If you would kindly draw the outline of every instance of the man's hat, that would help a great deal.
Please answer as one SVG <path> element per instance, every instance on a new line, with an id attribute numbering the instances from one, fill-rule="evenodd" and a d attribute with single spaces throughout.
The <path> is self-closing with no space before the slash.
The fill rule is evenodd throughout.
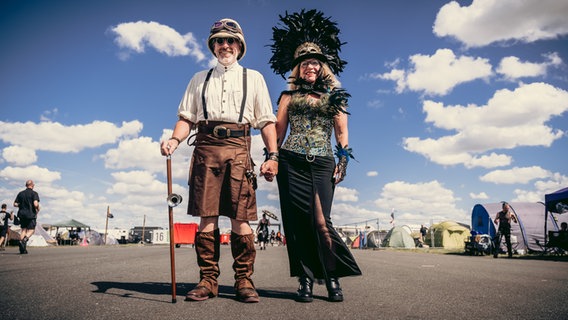
<path id="1" fill-rule="evenodd" d="M 210 34 L 208 40 L 208 47 L 210 51 L 214 54 L 214 45 L 212 39 L 219 38 L 234 38 L 238 40 L 242 44 L 240 53 L 236 60 L 242 59 L 246 52 L 246 44 L 243 32 L 239 24 L 234 19 L 224 18 L 214 23 L 210 30 Z"/>

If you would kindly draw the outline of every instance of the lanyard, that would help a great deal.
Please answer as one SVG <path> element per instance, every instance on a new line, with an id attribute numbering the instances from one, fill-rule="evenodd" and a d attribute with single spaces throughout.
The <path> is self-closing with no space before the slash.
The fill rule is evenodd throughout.
<path id="1" fill-rule="evenodd" d="M 243 98 L 241 103 L 241 107 L 239 116 L 238 123 L 242 122 L 243 115 L 246 102 L 247 92 L 247 68 L 243 68 Z M 208 120 L 208 116 L 206 103 L 205 92 L 212 73 L 213 72 L 213 68 L 208 71 L 203 87 L 202 92 L 202 103 L 203 107 L 204 117 L 206 121 Z"/>

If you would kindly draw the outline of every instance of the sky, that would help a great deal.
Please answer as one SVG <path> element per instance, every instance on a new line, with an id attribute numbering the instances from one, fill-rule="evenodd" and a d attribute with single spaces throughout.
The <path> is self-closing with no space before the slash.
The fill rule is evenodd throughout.
<path id="1" fill-rule="evenodd" d="M 331 216 L 335 225 L 371 225 L 385 230 L 394 224 L 414 227 L 449 220 L 470 224 L 473 205 L 480 203 L 544 201 L 544 195 L 568 186 L 568 167 L 565 159 L 568 149 L 568 2 L 564 0 L 376 1 L 253 0 L 245 1 L 159 1 L 141 0 L 61 1 L 5 0 L 0 3 L 0 200 L 12 209 L 13 201 L 28 179 L 34 179 L 42 203 L 38 223 L 49 224 L 73 218 L 100 230 L 105 228 L 107 206 L 114 216 L 108 228 L 130 228 L 137 225 L 168 227 L 166 160 L 159 152 L 159 142 L 171 136 L 179 103 L 192 74 L 210 67 L 215 60 L 205 45 L 212 23 L 226 17 L 238 20 L 245 34 L 247 53 L 239 63 L 264 74 L 275 110 L 279 93 L 287 88 L 284 78 L 273 73 L 269 65 L 272 30 L 281 14 L 318 8 L 338 24 L 343 45 L 340 57 L 348 62 L 339 79 L 351 96 L 349 103 L 349 142 L 356 160 L 349 163 L 346 179 L 337 187 Z M 182 195 L 182 204 L 174 208 L 174 222 L 198 222 L 186 214 L 188 164 L 193 149 L 184 143 L 172 157 L 173 192 Z M 280 217 L 277 185 L 260 179 L 257 200 L 259 212 L 266 209 Z M 252 153 L 257 166 L 263 162 L 260 132 L 254 131 Z M 221 218 L 221 227 L 228 226 L 228 219 Z"/>

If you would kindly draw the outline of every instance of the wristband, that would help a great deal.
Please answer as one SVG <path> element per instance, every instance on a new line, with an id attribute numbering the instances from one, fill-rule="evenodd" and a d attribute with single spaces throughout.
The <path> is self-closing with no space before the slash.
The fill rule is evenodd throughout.
<path id="1" fill-rule="evenodd" d="M 265 161 L 270 160 L 272 160 L 278 162 L 279 160 L 279 153 L 277 152 L 270 152 L 266 157 Z"/>
<path id="2" fill-rule="evenodd" d="M 178 145 L 181 144 L 181 140 L 179 138 L 175 137 L 172 136 L 169 140 L 174 140 L 178 142 Z"/>

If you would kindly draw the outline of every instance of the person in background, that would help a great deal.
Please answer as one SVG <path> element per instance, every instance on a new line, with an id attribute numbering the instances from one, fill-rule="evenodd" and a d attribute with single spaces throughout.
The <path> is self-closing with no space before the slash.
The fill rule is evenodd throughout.
<path id="1" fill-rule="evenodd" d="M 260 220 L 256 229 L 257 236 L 259 244 L 259 249 L 262 250 L 266 250 L 266 245 L 269 240 L 269 231 L 268 227 L 270 226 L 270 222 L 268 218 L 267 219 L 266 214 L 263 214 L 261 220 Z"/>
<path id="2" fill-rule="evenodd" d="M 1 206 L 0 217 L 0 251 L 4 251 L 5 250 L 5 246 L 8 241 L 9 225 L 9 220 L 13 220 L 14 216 L 13 212 L 7 212 L 7 204 L 2 204 Z"/>
<path id="3" fill-rule="evenodd" d="M 501 241 L 504 236 L 507 248 L 507 253 L 509 258 L 512 258 L 511 230 L 511 222 L 517 223 L 517 219 L 514 213 L 511 212 L 510 205 L 506 202 L 502 202 L 502 210 L 496 214 L 496 216 L 494 220 L 495 224 L 498 224 L 498 231 L 494 243 L 494 250 L 493 254 L 494 258 L 497 258 L 500 247 Z"/>
<path id="4" fill-rule="evenodd" d="M 20 220 L 21 229 L 19 246 L 20 254 L 27 254 L 27 243 L 30 237 L 34 234 L 37 221 L 37 216 L 40 210 L 39 202 L 40 202 L 39 196 L 37 192 L 33 190 L 35 186 L 34 182 L 31 180 L 27 180 L 25 185 L 26 189 L 18 193 L 13 205 L 14 207 L 18 207 L 18 211 L 17 215 Z"/>
<path id="5" fill-rule="evenodd" d="M 246 53 L 246 44 L 243 31 L 235 20 L 226 18 L 215 22 L 210 29 L 208 47 L 218 60 L 214 68 L 196 73 L 189 83 L 178 108 L 178 119 L 170 139 L 161 143 L 161 155 L 170 156 L 188 136 L 193 127 L 197 129 L 194 142 L 194 149 L 190 165 L 188 214 L 200 217 L 200 223 L 195 239 L 195 247 L 200 274 L 200 282 L 185 296 L 188 301 L 201 301 L 218 295 L 218 286 L 220 246 L 219 216 L 230 217 L 231 229 L 230 244 L 234 262 L 235 280 L 234 287 L 238 301 L 249 303 L 259 302 L 259 297 L 251 277 L 256 255 L 253 231 L 248 222 L 257 220 L 256 196 L 256 176 L 250 152 L 251 142 L 250 128 L 259 129 L 265 146 L 269 152 L 270 158 L 261 165 L 260 173 L 268 181 L 272 181 L 277 173 L 277 151 L 275 127 L 275 116 L 272 110 L 272 104 L 264 78 L 258 71 L 241 67 L 239 62 Z"/>
<path id="6" fill-rule="evenodd" d="M 359 268 L 349 249 L 334 228 L 331 219 L 331 209 L 336 185 L 344 179 L 348 162 L 353 156 L 348 146 L 347 105 L 348 93 L 341 88 L 334 73 L 342 71 L 345 62 L 338 57 L 341 44 L 337 36 L 339 31 L 335 23 L 324 17 L 321 12 L 314 10 L 280 16 L 281 26 L 273 27 L 273 37 L 271 66 L 276 73 L 283 76 L 291 70 L 288 84 L 290 90 L 283 91 L 279 97 L 276 127 L 280 152 L 277 180 L 291 276 L 300 278 L 296 299 L 300 302 L 313 302 L 313 288 L 315 280 L 325 282 L 328 293 L 328 301 L 339 302 L 344 299 L 339 277 L 362 275 Z M 332 132 L 335 133 L 337 163 L 335 163 L 331 140 Z M 285 141 L 288 126 L 291 131 Z"/>
<path id="7" fill-rule="evenodd" d="M 420 232 L 421 238 L 421 242 L 424 243 L 427 233 L 427 228 L 423 225 L 421 225 Z"/>

